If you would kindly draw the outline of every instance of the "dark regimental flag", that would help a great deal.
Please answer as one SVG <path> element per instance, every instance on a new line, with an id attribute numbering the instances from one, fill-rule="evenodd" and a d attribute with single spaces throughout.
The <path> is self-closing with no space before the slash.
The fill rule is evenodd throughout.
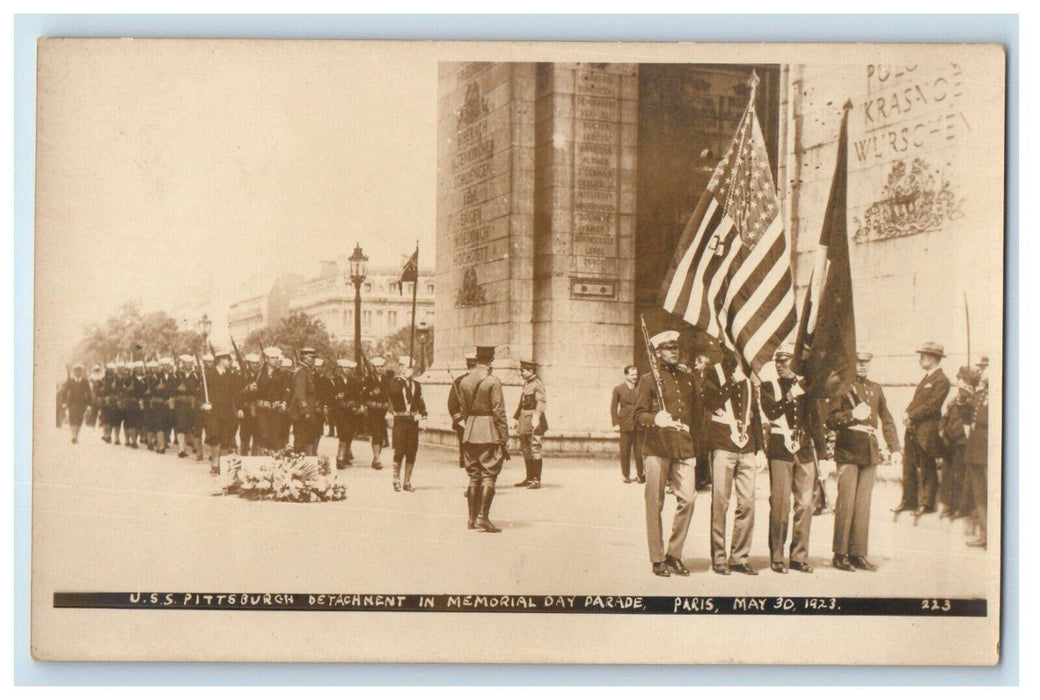
<path id="1" fill-rule="evenodd" d="M 839 133 L 837 161 L 808 291 L 806 295 L 795 346 L 794 369 L 808 379 L 807 394 L 818 398 L 838 396 L 855 379 L 856 339 L 846 215 L 847 201 L 847 122 L 852 103 L 847 101 Z"/>
<path id="2" fill-rule="evenodd" d="M 750 100 L 731 144 L 715 169 L 706 190 L 684 230 L 662 287 L 663 308 L 706 332 L 740 355 L 756 371 L 770 359 L 775 349 L 794 332 L 796 323 L 790 259 L 777 195 L 760 126 L 754 110 L 757 76 L 752 77 Z"/>
<path id="3" fill-rule="evenodd" d="M 403 294 L 403 286 L 405 282 L 413 282 L 417 283 L 418 277 L 418 245 L 415 251 L 406 262 L 403 267 L 399 281 L 399 289 L 401 294 Z"/>

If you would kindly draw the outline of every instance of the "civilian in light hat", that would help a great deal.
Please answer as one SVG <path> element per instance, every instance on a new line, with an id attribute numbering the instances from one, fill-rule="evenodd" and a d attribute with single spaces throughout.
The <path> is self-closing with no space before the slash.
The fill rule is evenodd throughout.
<path id="1" fill-rule="evenodd" d="M 464 467 L 470 480 L 466 493 L 469 519 L 468 528 L 490 533 L 497 533 L 502 530 L 490 520 L 489 514 L 496 490 L 496 482 L 504 461 L 508 456 L 508 428 L 500 379 L 490 372 L 495 350 L 493 346 L 477 346 L 476 365 L 459 384 L 461 413 L 464 419 L 463 442 Z"/>
<path id="2" fill-rule="evenodd" d="M 388 427 L 386 416 L 390 408 L 388 397 L 389 379 L 386 372 L 386 360 L 382 357 L 376 356 L 369 362 L 374 371 L 364 380 L 362 395 L 366 410 L 367 419 L 373 457 L 371 467 L 377 470 L 382 469 L 381 458 L 382 449 L 389 444 Z"/>
<path id="3" fill-rule="evenodd" d="M 82 364 L 76 364 L 72 369 L 71 374 L 66 380 L 59 393 L 60 401 L 65 404 L 71 436 L 71 442 L 74 444 L 78 443 L 78 438 L 87 408 L 93 399 L 89 383 L 84 375 L 84 370 Z"/>
<path id="4" fill-rule="evenodd" d="M 938 467 L 937 460 L 941 458 L 943 449 L 938 430 L 942 407 L 952 385 L 940 366 L 945 355 L 943 345 L 933 342 L 926 342 L 918 350 L 919 364 L 924 373 L 904 414 L 903 421 L 906 430 L 904 441 L 906 453 L 903 465 L 903 491 L 900 503 L 892 510 L 897 514 L 904 510 L 913 510 L 916 517 L 936 511 L 936 498 L 938 482 Z"/>
<path id="5" fill-rule="evenodd" d="M 679 335 L 678 331 L 664 331 L 653 336 L 650 341 L 661 382 L 659 394 L 653 373 L 644 374 L 636 386 L 635 424 L 644 431 L 645 506 L 648 545 L 653 574 L 664 577 L 672 575 L 689 576 L 689 571 L 683 561 L 683 551 L 693 513 L 695 491 L 694 461 L 697 449 L 691 429 L 700 419 L 700 406 L 693 373 L 680 365 Z M 662 514 L 666 487 L 669 483 L 673 489 L 677 502 L 667 549 L 663 541 Z"/>
<path id="6" fill-rule="evenodd" d="M 861 351 L 857 354 L 856 378 L 841 398 L 834 402 L 826 421 L 826 428 L 835 431 L 835 456 L 838 484 L 834 515 L 833 554 L 832 562 L 835 568 L 844 571 L 876 571 L 877 566 L 868 559 L 871 501 L 877 466 L 890 455 L 897 464 L 900 458 L 898 432 L 881 385 L 867 378 L 872 354 Z M 881 448 L 879 431 L 884 438 L 887 452 Z"/>
<path id="7" fill-rule="evenodd" d="M 525 479 L 514 486 L 539 490 L 542 470 L 542 438 L 547 429 L 547 421 L 545 416 L 547 398 L 544 384 L 537 374 L 537 364 L 531 360 L 520 360 L 520 373 L 524 381 L 518 406 L 513 416 L 515 429 L 519 437 L 522 452 L 524 456 L 526 471 Z"/>
<path id="8" fill-rule="evenodd" d="M 388 383 L 388 398 L 392 415 L 393 479 L 393 487 L 395 491 L 414 491 L 411 481 L 416 459 L 420 431 L 424 426 L 427 415 L 421 384 L 413 378 L 413 370 L 409 356 L 400 356 L 399 361 L 399 374 Z M 400 480 L 402 463 L 404 467 L 404 476 L 403 487 Z"/>

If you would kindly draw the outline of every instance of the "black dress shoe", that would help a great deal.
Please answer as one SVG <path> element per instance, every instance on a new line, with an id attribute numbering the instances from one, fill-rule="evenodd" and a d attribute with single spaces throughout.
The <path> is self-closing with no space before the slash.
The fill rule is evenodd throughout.
<path id="1" fill-rule="evenodd" d="M 907 511 L 912 511 L 916 510 L 916 506 L 909 504 L 905 502 L 902 502 L 895 507 L 891 509 L 891 512 L 896 513 Z"/>
<path id="2" fill-rule="evenodd" d="M 414 487 L 409 483 L 405 483 L 403 486 L 403 490 L 407 492 L 414 492 Z"/>
<path id="3" fill-rule="evenodd" d="M 733 572 L 741 573 L 747 575 L 758 575 L 758 571 L 746 563 L 740 563 L 738 564 L 732 565 L 728 568 Z"/>
<path id="4" fill-rule="evenodd" d="M 524 481 L 518 482 L 514 484 L 514 487 L 528 487 L 531 482 L 530 480 L 526 479 Z"/>
<path id="5" fill-rule="evenodd" d="M 788 570 L 787 566 L 782 562 L 771 562 L 770 569 L 774 572 L 781 574 L 787 574 Z"/>
<path id="6" fill-rule="evenodd" d="M 532 490 L 541 488 L 540 481 L 536 479 L 537 480 L 532 480 L 527 486 L 528 489 L 532 489 Z"/>
<path id="7" fill-rule="evenodd" d="M 863 556 L 851 556 L 849 559 L 850 563 L 858 569 L 872 572 L 877 571 L 878 567 Z"/>
<path id="8" fill-rule="evenodd" d="M 641 484 L 645 484 L 646 483 L 646 479 L 645 475 L 641 475 L 636 478 L 637 482 Z"/>
<path id="9" fill-rule="evenodd" d="M 854 572 L 856 569 L 854 565 L 850 562 L 848 555 L 840 554 L 835 554 L 833 558 L 833 564 L 836 569 L 850 572 Z"/>
<path id="10" fill-rule="evenodd" d="M 729 576 L 731 572 L 729 567 L 726 563 L 721 565 L 713 565 L 712 569 L 715 573 L 720 575 Z"/>
<path id="11" fill-rule="evenodd" d="M 663 577 L 669 577 L 670 573 L 667 566 L 665 562 L 653 562 L 652 571 L 655 575 Z"/>
<path id="12" fill-rule="evenodd" d="M 920 516 L 924 514 L 929 514 L 937 512 L 935 507 L 934 507 L 919 506 L 914 512 L 915 516 Z"/>
<path id="13" fill-rule="evenodd" d="M 810 574 L 814 572 L 813 566 L 807 562 L 790 561 L 790 569 L 804 573 L 808 573 Z"/>
<path id="14" fill-rule="evenodd" d="M 665 564 L 670 572 L 680 576 L 689 576 L 690 572 L 680 559 L 674 557 L 670 556 L 666 556 Z"/>

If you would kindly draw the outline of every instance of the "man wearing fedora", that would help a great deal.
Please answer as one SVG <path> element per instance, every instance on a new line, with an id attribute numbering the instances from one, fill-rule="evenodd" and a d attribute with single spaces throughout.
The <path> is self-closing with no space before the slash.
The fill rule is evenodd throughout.
<path id="1" fill-rule="evenodd" d="M 935 504 L 938 482 L 938 468 L 937 461 L 942 455 L 943 448 L 939 435 L 939 425 L 943 404 L 951 388 L 951 383 L 940 367 L 941 362 L 945 355 L 943 345 L 935 342 L 926 342 L 917 350 L 920 366 L 924 373 L 903 416 L 905 455 L 903 466 L 903 492 L 901 502 L 892 511 L 912 510 L 917 515 L 936 512 Z"/>

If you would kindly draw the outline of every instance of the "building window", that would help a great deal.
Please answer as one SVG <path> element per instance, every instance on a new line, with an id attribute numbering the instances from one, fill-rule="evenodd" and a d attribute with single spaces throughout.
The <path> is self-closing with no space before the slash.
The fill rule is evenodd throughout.
<path id="1" fill-rule="evenodd" d="M 372 314 L 371 310 L 364 310 L 362 313 L 362 323 L 365 328 L 370 328 L 372 324 Z"/>
<path id="2" fill-rule="evenodd" d="M 352 326 L 353 320 L 353 311 L 349 309 L 345 309 L 343 313 L 343 324 L 346 329 Z"/>
<path id="3" fill-rule="evenodd" d="M 397 328 L 397 311 L 387 311 L 387 326 L 390 328 Z"/>
<path id="4" fill-rule="evenodd" d="M 428 283 L 426 287 L 427 291 L 427 294 L 432 295 L 434 294 L 434 284 L 432 283 Z"/>
<path id="5" fill-rule="evenodd" d="M 364 283 L 363 288 L 365 292 L 371 292 L 372 290 L 372 284 L 371 282 L 368 282 Z"/>

